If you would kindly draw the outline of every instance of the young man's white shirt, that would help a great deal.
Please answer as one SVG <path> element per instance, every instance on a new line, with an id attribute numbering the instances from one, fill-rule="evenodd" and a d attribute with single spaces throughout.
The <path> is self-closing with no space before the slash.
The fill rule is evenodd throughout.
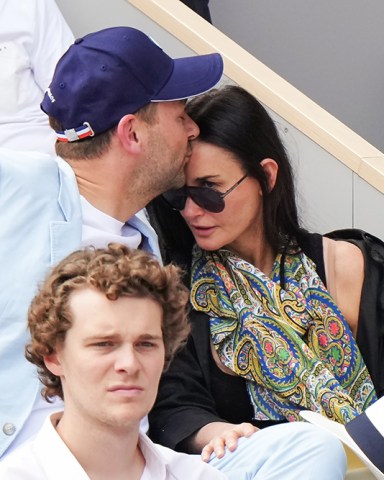
<path id="1" fill-rule="evenodd" d="M 58 412 L 47 418 L 41 429 L 33 440 L 27 442 L 14 452 L 6 457 L 0 464 L 0 478 L 16 480 L 89 480 L 88 476 L 61 438 L 54 427 L 60 418 L 63 412 Z M 145 459 L 146 465 L 140 480 L 223 480 L 228 479 L 224 474 L 203 462 L 199 457 L 175 452 L 165 447 L 156 445 L 145 435 L 141 433 L 139 439 L 140 448 Z"/>

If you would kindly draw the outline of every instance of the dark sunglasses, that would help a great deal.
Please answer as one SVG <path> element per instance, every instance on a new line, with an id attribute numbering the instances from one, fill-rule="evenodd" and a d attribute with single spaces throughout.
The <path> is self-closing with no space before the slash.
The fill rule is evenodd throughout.
<path id="1" fill-rule="evenodd" d="M 225 206 L 224 198 L 236 188 L 248 175 L 244 175 L 242 178 L 226 191 L 222 193 L 212 188 L 204 187 L 185 186 L 179 189 L 171 190 L 163 194 L 163 197 L 170 206 L 175 210 L 182 211 L 185 207 L 187 198 L 190 197 L 197 205 L 206 210 L 213 213 L 218 213 L 224 210 Z"/>

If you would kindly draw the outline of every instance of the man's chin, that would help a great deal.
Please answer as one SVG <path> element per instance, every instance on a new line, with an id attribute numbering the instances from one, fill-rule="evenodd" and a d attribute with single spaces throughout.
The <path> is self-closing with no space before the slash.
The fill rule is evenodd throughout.
<path id="1" fill-rule="evenodd" d="M 183 187 L 185 183 L 185 174 L 183 169 L 182 171 L 180 171 L 178 175 L 174 177 L 172 184 L 172 185 L 169 189 L 169 190 L 173 189 L 177 189 Z"/>

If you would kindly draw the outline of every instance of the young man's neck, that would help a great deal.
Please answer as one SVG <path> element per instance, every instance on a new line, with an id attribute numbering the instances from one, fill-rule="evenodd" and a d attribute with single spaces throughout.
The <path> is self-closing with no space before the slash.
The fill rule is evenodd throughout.
<path id="1" fill-rule="evenodd" d="M 76 420 L 63 415 L 56 426 L 57 432 L 90 478 L 94 480 L 103 480 L 111 478 L 118 480 L 128 479 L 139 480 L 145 467 L 145 460 L 139 446 L 139 422 L 133 423 L 131 427 L 117 428 L 100 423 L 88 422 L 83 418 Z"/>

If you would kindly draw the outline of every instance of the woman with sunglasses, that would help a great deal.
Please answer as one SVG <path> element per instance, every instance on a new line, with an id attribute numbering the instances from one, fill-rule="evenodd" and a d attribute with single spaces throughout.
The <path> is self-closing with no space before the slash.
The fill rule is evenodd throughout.
<path id="1" fill-rule="evenodd" d="M 192 336 L 162 380 L 158 399 L 150 418 L 150 434 L 156 441 L 181 450 L 192 452 L 202 451 L 204 460 L 213 452 L 222 457 L 225 447 L 236 448 L 238 438 L 251 435 L 257 428 L 299 419 L 300 410 L 308 409 L 318 411 L 343 424 L 355 417 L 376 399 L 374 387 L 353 335 L 358 331 L 359 308 L 363 277 L 363 257 L 358 247 L 348 242 L 339 242 L 307 232 L 299 225 L 291 166 L 273 121 L 264 108 L 255 98 L 240 87 L 228 86 L 191 101 L 187 107 L 188 113 L 200 128 L 200 136 L 194 141 L 192 157 L 186 166 L 186 187 L 169 192 L 149 208 L 157 220 L 166 260 L 176 261 L 187 269 L 191 288 L 191 305 Z M 319 272 L 311 256 L 322 259 Z"/>

